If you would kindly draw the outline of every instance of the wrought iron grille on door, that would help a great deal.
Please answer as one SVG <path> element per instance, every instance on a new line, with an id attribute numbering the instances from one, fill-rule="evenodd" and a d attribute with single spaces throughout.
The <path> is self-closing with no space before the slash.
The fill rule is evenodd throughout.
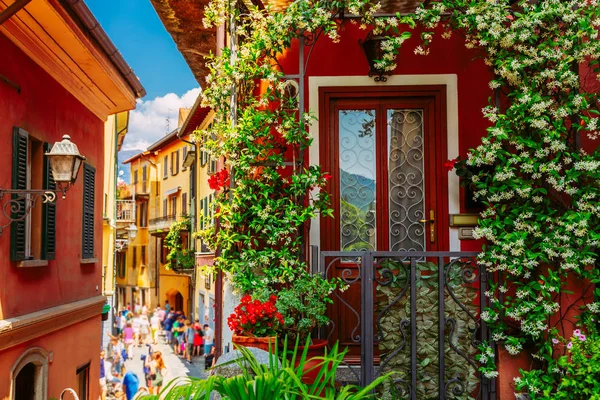
<path id="1" fill-rule="evenodd" d="M 340 318 L 334 318 L 332 326 L 320 333 L 331 341 L 338 340 L 342 347 L 348 346 L 350 350 L 343 381 L 355 381 L 365 386 L 386 372 L 394 372 L 393 379 L 379 388 L 378 398 L 394 400 L 401 399 L 421 400 L 430 399 L 495 399 L 495 382 L 484 377 L 478 372 L 478 364 L 475 360 L 479 344 L 488 338 L 487 326 L 479 319 L 480 310 L 486 307 L 488 284 L 488 277 L 485 268 L 476 264 L 476 253 L 420 251 L 382 252 L 353 252 L 325 251 L 320 253 L 313 248 L 312 266 L 318 266 L 314 271 L 327 277 L 340 276 L 348 290 L 333 293 L 333 310 L 344 315 Z M 349 297 L 343 293 L 353 293 Z"/>

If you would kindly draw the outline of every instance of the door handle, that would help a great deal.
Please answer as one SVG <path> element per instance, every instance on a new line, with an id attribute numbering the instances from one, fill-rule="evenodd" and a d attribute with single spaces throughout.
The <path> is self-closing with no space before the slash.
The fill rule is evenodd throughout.
<path id="1" fill-rule="evenodd" d="M 419 220 L 419 222 L 424 223 L 429 223 L 430 233 L 430 243 L 434 243 L 436 238 L 435 231 L 435 212 L 432 208 L 429 213 L 429 219 L 423 219 Z"/>

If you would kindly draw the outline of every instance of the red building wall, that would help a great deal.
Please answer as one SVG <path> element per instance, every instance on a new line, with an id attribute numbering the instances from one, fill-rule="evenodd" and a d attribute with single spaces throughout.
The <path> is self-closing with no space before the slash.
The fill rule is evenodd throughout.
<path id="1" fill-rule="evenodd" d="M 87 163 L 96 168 L 95 210 L 95 253 L 101 261 L 102 240 L 103 178 L 103 143 L 104 123 L 70 94 L 63 87 L 4 36 L 0 33 L 0 54 L 3 60 L 0 64 L 0 74 L 20 86 L 20 93 L 0 80 L 0 172 L 0 188 L 11 188 L 13 126 L 22 128 L 35 138 L 53 144 L 67 133 L 77 145 L 81 154 L 87 157 Z M 31 268 L 19 268 L 16 263 L 10 261 L 10 228 L 6 227 L 0 238 L 0 321 L 41 310 L 101 295 L 101 263 L 81 264 L 80 257 L 82 250 L 82 170 L 77 180 L 64 200 L 57 196 L 56 238 L 56 259 L 49 261 L 47 266 Z M 24 349 L 38 346 L 54 354 L 49 370 L 49 397 L 58 397 L 62 388 L 75 386 L 75 373 L 77 367 L 91 361 L 91 398 L 98 398 L 97 382 L 101 327 L 100 316 L 97 315 L 54 332 L 0 352 L 0 398 L 8 397 L 10 385 L 8 372 Z M 0 225 L 8 222 L 0 212 Z"/>
<path id="2" fill-rule="evenodd" d="M 420 44 L 420 31 L 415 31 L 410 39 L 403 44 L 397 57 L 397 67 L 393 75 L 455 74 L 457 76 L 458 108 L 459 156 L 465 157 L 468 150 L 480 144 L 480 137 L 485 136 L 489 122 L 483 116 L 481 109 L 489 104 L 488 99 L 494 95 L 488 84 L 494 74 L 484 63 L 476 51 L 467 49 L 464 44 L 464 39 L 455 34 L 449 39 L 443 39 L 439 31 L 430 45 L 430 54 L 426 56 L 413 54 L 415 47 Z M 305 85 L 305 99 L 309 99 L 309 78 L 319 76 L 368 76 L 369 67 L 359 40 L 364 40 L 368 32 L 359 28 L 358 24 L 345 22 L 342 28 L 340 43 L 335 43 L 327 37 L 322 37 L 317 40 L 307 65 Z M 281 63 L 286 74 L 298 74 L 298 42 L 284 56 Z M 482 241 L 461 241 L 461 251 L 481 251 Z M 461 212 L 466 212 L 462 198 L 461 193 Z M 306 46 L 305 57 L 309 57 L 310 47 Z M 373 82 L 373 86 L 382 86 L 386 84 Z"/>
<path id="3" fill-rule="evenodd" d="M 96 168 L 95 213 L 96 217 L 95 232 L 95 252 L 100 258 L 102 249 L 103 165 L 103 122 L 70 94 L 59 84 L 5 37 L 0 34 L 0 53 L 6 62 L 0 63 L 0 74 L 10 79 L 21 87 L 21 93 L 0 81 L 0 172 L 0 188 L 11 188 L 12 152 L 12 132 L 14 125 L 24 129 L 33 137 L 51 143 L 61 140 L 62 135 L 69 134 L 81 153 L 88 158 L 86 162 Z M 0 318 L 5 319 L 42 309 L 91 297 L 100 294 L 101 268 L 100 263 L 80 265 L 82 214 L 82 173 L 75 184 L 68 192 L 65 199 L 57 198 L 56 259 L 49 261 L 48 267 L 34 268 L 17 268 L 15 264 L 10 262 L 10 229 L 6 228 L 0 238 Z M 8 221 L 0 214 L 0 224 L 4 225 Z"/>

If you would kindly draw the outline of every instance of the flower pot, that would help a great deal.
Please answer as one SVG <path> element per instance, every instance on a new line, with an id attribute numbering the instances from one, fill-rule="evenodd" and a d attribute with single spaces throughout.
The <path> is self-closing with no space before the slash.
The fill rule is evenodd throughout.
<path id="1" fill-rule="evenodd" d="M 233 335 L 232 340 L 233 344 L 237 346 L 252 347 L 258 348 L 267 351 L 272 351 L 276 341 L 276 337 L 252 337 Z"/>
<path id="2" fill-rule="evenodd" d="M 306 359 L 303 370 L 305 371 L 302 380 L 304 383 L 311 384 L 315 381 L 322 367 L 326 367 L 322 359 L 318 359 L 315 357 L 323 357 L 325 353 L 325 349 L 328 343 L 327 340 L 321 339 L 312 339 L 312 344 L 309 345 Z M 298 359 L 301 357 L 305 346 L 299 346 L 295 366 L 299 365 Z M 321 367 L 313 368 L 321 363 Z"/>

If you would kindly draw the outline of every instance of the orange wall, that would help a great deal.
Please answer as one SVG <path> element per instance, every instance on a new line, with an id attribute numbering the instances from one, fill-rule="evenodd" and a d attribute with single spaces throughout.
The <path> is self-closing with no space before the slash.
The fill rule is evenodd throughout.
<path id="1" fill-rule="evenodd" d="M 0 351 L 0 399 L 9 398 L 10 390 L 10 371 L 15 362 L 25 350 L 34 347 L 40 347 L 48 353 L 52 353 L 52 360 L 49 364 L 48 373 L 48 398 L 58 398 L 63 389 L 70 388 L 77 390 L 76 369 L 90 361 L 90 399 L 97 399 L 99 395 L 99 364 L 101 340 L 101 316 L 93 318 L 80 322 L 63 329 L 17 346 L 4 351 Z M 69 398 L 68 394 L 65 398 Z"/>
<path id="2" fill-rule="evenodd" d="M 57 196 L 56 260 L 50 261 L 48 266 L 36 268 L 19 268 L 9 261 L 10 229 L 6 228 L 0 239 L 0 317 L 5 319 L 42 309 L 91 297 L 101 294 L 101 287 L 103 180 L 103 122 L 94 115 L 4 36 L 0 33 L 0 53 L 6 62 L 0 63 L 0 74 L 21 86 L 21 93 L 0 81 L 0 172 L 0 188 L 11 188 L 12 152 L 12 126 L 18 126 L 28 131 L 31 136 L 50 143 L 60 140 L 63 134 L 69 134 L 73 142 L 78 145 L 80 153 L 87 157 L 87 162 L 96 168 L 95 215 L 95 254 L 100 261 L 94 264 L 80 265 L 82 213 L 82 175 L 81 170 L 77 181 L 64 200 Z M 0 224 L 5 225 L 6 219 L 0 214 Z"/>

